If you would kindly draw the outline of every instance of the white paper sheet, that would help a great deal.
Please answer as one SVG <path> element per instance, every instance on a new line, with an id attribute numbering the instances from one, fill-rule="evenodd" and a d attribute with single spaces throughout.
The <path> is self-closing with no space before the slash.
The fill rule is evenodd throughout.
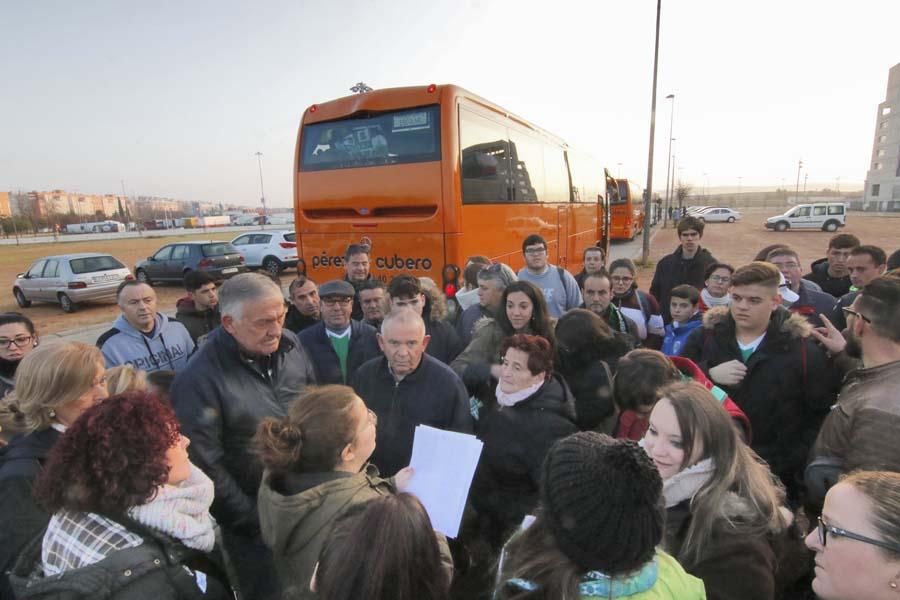
<path id="1" fill-rule="evenodd" d="M 415 470 L 406 490 L 418 497 L 425 507 L 435 529 L 451 538 L 457 538 L 467 497 L 483 445 L 475 436 L 442 430 L 420 424 L 415 431 L 414 444 L 410 466 Z"/>

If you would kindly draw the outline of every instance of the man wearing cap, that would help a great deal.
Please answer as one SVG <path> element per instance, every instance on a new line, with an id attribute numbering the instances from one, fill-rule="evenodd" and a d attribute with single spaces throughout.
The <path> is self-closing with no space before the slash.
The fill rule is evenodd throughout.
<path id="1" fill-rule="evenodd" d="M 351 319 L 352 305 L 355 294 L 354 288 L 348 281 L 332 280 L 319 287 L 321 322 L 303 330 L 298 336 L 300 341 L 311 357 L 316 375 L 316 379 L 319 384 L 346 384 L 360 365 L 380 354 L 375 329 L 369 325 Z"/>
<path id="2" fill-rule="evenodd" d="M 421 316 L 425 324 L 426 334 L 430 339 L 425 352 L 448 366 L 462 350 L 461 343 L 455 329 L 448 322 L 432 318 L 433 300 L 423 287 L 418 278 L 410 275 L 398 275 L 392 279 L 387 289 L 392 311 L 401 308 L 409 308 Z"/>

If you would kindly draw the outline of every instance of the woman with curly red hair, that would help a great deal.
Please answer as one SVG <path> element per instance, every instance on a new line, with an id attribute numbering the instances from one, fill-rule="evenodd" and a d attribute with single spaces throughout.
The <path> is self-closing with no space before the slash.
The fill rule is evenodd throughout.
<path id="1" fill-rule="evenodd" d="M 22 552 L 10 577 L 18 598 L 84 597 L 89 598 L 151 598 L 158 600 L 231 597 L 226 577 L 210 555 L 215 546 L 214 522 L 208 512 L 213 499 L 213 482 L 189 461 L 187 453 L 188 439 L 181 435 L 174 411 L 157 397 L 141 392 L 130 392 L 113 397 L 87 410 L 75 421 L 49 453 L 47 463 L 35 483 L 35 497 L 52 515 L 42 539 L 35 540 Z"/>

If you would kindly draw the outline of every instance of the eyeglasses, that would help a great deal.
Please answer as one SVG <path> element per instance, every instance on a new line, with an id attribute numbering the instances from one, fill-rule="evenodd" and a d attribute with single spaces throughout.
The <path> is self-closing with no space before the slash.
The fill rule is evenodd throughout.
<path id="1" fill-rule="evenodd" d="M 346 305 L 352 302 L 353 298 L 343 297 L 328 297 L 326 298 L 322 298 L 322 303 L 328 306 Z"/>
<path id="2" fill-rule="evenodd" d="M 538 255 L 546 252 L 546 248 L 542 247 L 533 247 L 531 248 L 526 248 L 525 251 L 526 254 L 534 255 Z"/>
<path id="3" fill-rule="evenodd" d="M 857 311 L 852 309 L 848 307 L 842 307 L 842 311 L 843 311 L 845 315 L 852 315 L 863 320 L 865 322 L 871 324 L 873 320 L 863 315 Z"/>
<path id="4" fill-rule="evenodd" d="M 29 335 L 23 335 L 21 336 L 17 336 L 13 338 L 0 338 L 0 347 L 10 348 L 14 345 L 20 348 L 24 348 L 27 344 L 31 343 L 35 336 Z"/>
<path id="5" fill-rule="evenodd" d="M 634 279 L 633 277 L 624 276 L 612 276 L 614 277 L 610 277 L 610 280 L 615 283 L 629 283 L 635 280 Z"/>
<path id="6" fill-rule="evenodd" d="M 820 544 L 824 547 L 827 545 L 827 534 L 838 537 L 842 537 L 873 545 L 896 552 L 900 552 L 900 545 L 873 539 L 839 528 L 829 525 L 820 516 L 818 519 L 817 533 Z"/>
<path id="7" fill-rule="evenodd" d="M 732 280 L 730 276 L 723 276 L 713 275 L 709 277 L 709 281 L 710 280 L 717 283 L 728 283 Z"/>

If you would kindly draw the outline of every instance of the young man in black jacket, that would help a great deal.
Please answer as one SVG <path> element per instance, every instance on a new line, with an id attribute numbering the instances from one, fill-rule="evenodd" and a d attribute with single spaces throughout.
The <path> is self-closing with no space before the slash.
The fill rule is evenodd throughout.
<path id="1" fill-rule="evenodd" d="M 321 317 L 320 300 L 316 283 L 304 275 L 300 275 L 289 285 L 289 305 L 284 327 L 297 334 L 301 331 L 318 323 Z"/>
<path id="2" fill-rule="evenodd" d="M 423 424 L 442 429 L 468 433 L 473 432 L 473 419 L 469 410 L 468 394 L 461 380 L 449 367 L 425 353 L 429 341 L 422 318 L 409 309 L 393 310 L 385 319 L 377 340 L 385 356 L 370 360 L 359 368 L 354 375 L 350 385 L 377 416 L 377 445 L 371 461 L 386 478 L 409 464 L 416 426 Z"/>
<path id="3" fill-rule="evenodd" d="M 694 217 L 685 217 L 678 221 L 677 229 L 680 245 L 674 252 L 662 258 L 656 266 L 649 293 L 659 302 L 665 324 L 669 324 L 672 320 L 669 308 L 671 290 L 678 285 L 687 284 L 701 290 L 705 287 L 705 272 L 710 265 L 718 262 L 712 254 L 700 245 L 706 223 Z"/>
<path id="4" fill-rule="evenodd" d="M 204 336 L 220 325 L 221 317 L 218 305 L 218 292 L 215 280 L 205 271 L 191 270 L 184 276 L 184 286 L 189 295 L 180 299 L 176 303 L 176 320 L 184 325 L 195 344 Z"/>

